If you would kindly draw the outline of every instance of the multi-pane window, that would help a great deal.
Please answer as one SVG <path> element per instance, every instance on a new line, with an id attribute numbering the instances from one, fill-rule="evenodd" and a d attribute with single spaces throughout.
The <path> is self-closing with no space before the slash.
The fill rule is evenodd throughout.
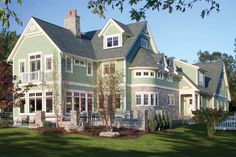
<path id="1" fill-rule="evenodd" d="M 168 98 L 167 101 L 168 105 L 175 105 L 175 98 L 174 94 L 168 94 Z"/>
<path id="2" fill-rule="evenodd" d="M 30 80 L 35 81 L 37 81 L 39 78 L 40 77 L 38 71 L 42 70 L 41 69 L 41 55 L 39 54 L 35 55 L 31 55 L 30 58 Z"/>
<path id="3" fill-rule="evenodd" d="M 81 93 L 80 97 L 81 95 L 81 112 L 86 111 L 86 94 L 85 93 Z"/>
<path id="4" fill-rule="evenodd" d="M 136 105 L 141 105 L 142 104 L 141 99 L 141 94 L 137 94 L 136 97 Z"/>
<path id="5" fill-rule="evenodd" d="M 111 62 L 113 63 L 107 63 L 103 65 L 103 74 L 107 75 L 108 74 L 114 74 L 115 72 L 115 63 Z"/>
<path id="6" fill-rule="evenodd" d="M 45 60 L 45 71 L 51 71 L 52 69 L 52 57 L 46 57 Z"/>
<path id="7" fill-rule="evenodd" d="M 205 84 L 204 79 L 204 73 L 199 71 L 199 84 L 200 86 L 204 86 L 204 82 Z"/>
<path id="8" fill-rule="evenodd" d="M 69 72 L 73 72 L 73 69 L 72 58 L 68 57 L 66 59 L 66 71 Z"/>
<path id="9" fill-rule="evenodd" d="M 158 79 L 162 79 L 163 77 L 162 71 L 158 71 L 157 73 L 157 77 Z"/>
<path id="10" fill-rule="evenodd" d="M 106 47 L 109 48 L 114 47 L 118 47 L 119 45 L 119 37 L 118 36 L 115 36 L 111 37 L 107 37 L 106 40 Z"/>
<path id="11" fill-rule="evenodd" d="M 72 109 L 72 92 L 66 92 L 66 99 L 65 110 L 67 113 L 71 113 L 70 112 Z"/>
<path id="12" fill-rule="evenodd" d="M 25 98 L 21 98 L 20 101 L 20 113 L 25 113 Z"/>
<path id="13" fill-rule="evenodd" d="M 90 62 L 88 62 L 87 65 L 87 75 L 92 76 L 93 74 L 92 75 L 93 71 L 93 64 Z"/>
<path id="14" fill-rule="evenodd" d="M 149 76 L 149 72 L 143 72 L 144 77 L 145 76 Z"/>
<path id="15" fill-rule="evenodd" d="M 46 112 L 48 113 L 52 113 L 53 111 L 53 105 L 52 92 L 46 92 Z"/>
<path id="16" fill-rule="evenodd" d="M 42 111 L 42 93 L 40 92 L 38 93 L 29 93 L 29 112 L 31 113 L 35 113 L 37 111 Z"/>
<path id="17" fill-rule="evenodd" d="M 78 92 L 74 92 L 74 104 L 75 110 L 79 110 L 80 106 L 80 93 Z"/>
<path id="18" fill-rule="evenodd" d="M 82 59 L 75 59 L 74 62 L 75 65 L 85 66 L 85 61 Z"/>
<path id="19" fill-rule="evenodd" d="M 136 76 L 141 76 L 141 72 L 136 72 Z"/>
<path id="20" fill-rule="evenodd" d="M 149 104 L 148 99 L 148 94 L 144 94 L 144 105 L 148 105 Z"/>
<path id="21" fill-rule="evenodd" d="M 20 61 L 20 74 L 25 73 L 25 61 Z"/>
<path id="22" fill-rule="evenodd" d="M 87 94 L 87 108 L 88 112 L 92 112 L 92 94 Z"/>
<path id="23" fill-rule="evenodd" d="M 136 105 L 147 105 L 152 106 L 156 105 L 157 107 L 159 104 L 159 98 L 158 93 L 152 92 L 146 92 L 144 93 L 139 93 L 135 95 L 136 101 Z"/>

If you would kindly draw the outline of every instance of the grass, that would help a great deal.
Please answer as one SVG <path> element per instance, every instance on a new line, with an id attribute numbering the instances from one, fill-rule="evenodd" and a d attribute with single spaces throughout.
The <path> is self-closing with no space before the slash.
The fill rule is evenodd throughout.
<path id="1" fill-rule="evenodd" d="M 126 157 L 167 157 L 210 157 L 235 156 L 236 148 L 236 132 L 218 132 L 214 138 L 208 139 L 205 133 L 202 125 L 193 125 L 176 129 L 172 131 L 159 134 L 148 134 L 135 139 L 116 139 L 98 138 L 79 135 L 57 135 L 53 136 L 45 135 L 39 135 L 36 131 L 25 129 L 14 128 L 6 129 L 0 129 L 0 156 L 3 157 L 73 157 L 77 156 L 80 157 L 92 157 L 97 156 L 102 157 L 106 157 L 110 156 L 115 157 L 119 156 Z"/>

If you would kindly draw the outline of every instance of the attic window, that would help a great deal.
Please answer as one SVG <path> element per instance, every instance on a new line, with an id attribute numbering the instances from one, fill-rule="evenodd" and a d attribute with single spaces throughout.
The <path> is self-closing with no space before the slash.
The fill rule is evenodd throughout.
<path id="1" fill-rule="evenodd" d="M 110 36 L 106 38 L 105 48 L 110 48 L 119 47 L 120 45 L 120 37 L 116 35 L 117 36 Z"/>
<path id="2" fill-rule="evenodd" d="M 141 41 L 141 47 L 144 48 L 148 49 L 148 40 L 142 38 Z"/>

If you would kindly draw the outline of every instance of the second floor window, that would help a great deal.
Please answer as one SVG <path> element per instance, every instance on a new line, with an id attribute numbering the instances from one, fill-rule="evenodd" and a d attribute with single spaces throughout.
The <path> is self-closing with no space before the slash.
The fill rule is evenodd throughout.
<path id="1" fill-rule="evenodd" d="M 39 54 L 35 55 L 31 55 L 30 58 L 30 72 L 34 72 L 42 70 L 41 69 L 41 55 Z"/>
<path id="2" fill-rule="evenodd" d="M 66 59 L 66 71 L 69 72 L 73 72 L 73 69 L 72 58 L 68 57 Z"/>
<path id="3" fill-rule="evenodd" d="M 25 73 L 25 62 L 24 61 L 20 61 L 20 74 Z"/>
<path id="4" fill-rule="evenodd" d="M 119 45 L 119 36 L 115 36 L 111 37 L 107 37 L 106 40 L 106 46 L 107 48 L 118 47 Z"/>
<path id="5" fill-rule="evenodd" d="M 204 73 L 203 72 L 199 72 L 199 84 L 200 86 L 204 86 L 204 82 L 205 84 L 204 79 Z"/>
<path id="6" fill-rule="evenodd" d="M 93 64 L 90 62 L 88 62 L 87 65 L 87 75 L 92 76 L 93 74 Z"/>
<path id="7" fill-rule="evenodd" d="M 104 63 L 103 70 L 103 74 L 107 75 L 108 74 L 114 74 L 115 72 L 115 63 L 106 63 L 105 65 Z"/>
<path id="8" fill-rule="evenodd" d="M 52 57 L 46 57 L 45 60 L 45 71 L 51 71 L 52 69 Z"/>

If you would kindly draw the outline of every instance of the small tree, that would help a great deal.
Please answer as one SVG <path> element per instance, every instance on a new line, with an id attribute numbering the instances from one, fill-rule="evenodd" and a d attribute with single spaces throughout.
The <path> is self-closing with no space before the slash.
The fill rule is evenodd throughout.
<path id="1" fill-rule="evenodd" d="M 198 123 L 204 123 L 206 124 L 207 134 L 209 138 L 213 137 L 216 131 L 215 128 L 216 124 L 217 124 L 225 118 L 225 114 L 223 110 L 222 109 L 216 110 L 218 109 L 206 108 L 200 108 L 199 110 L 193 111 L 192 110 L 193 116 L 194 114 L 193 120 Z"/>
<path id="2" fill-rule="evenodd" d="M 156 130 L 157 126 L 157 124 L 156 115 L 153 113 L 150 118 L 149 121 L 148 125 L 150 130 L 153 132 Z"/>
<path id="3" fill-rule="evenodd" d="M 96 102 L 97 106 L 96 108 L 102 116 L 106 126 L 107 131 L 112 131 L 112 125 L 114 121 L 115 111 L 116 107 L 117 109 L 117 104 L 119 104 L 120 98 L 124 90 L 123 83 L 123 72 L 113 72 L 115 73 L 110 73 L 105 75 L 105 76 L 98 75 L 97 81 L 97 85 L 95 91 L 95 96 L 97 100 Z M 98 73 L 101 74 L 101 72 Z"/>

